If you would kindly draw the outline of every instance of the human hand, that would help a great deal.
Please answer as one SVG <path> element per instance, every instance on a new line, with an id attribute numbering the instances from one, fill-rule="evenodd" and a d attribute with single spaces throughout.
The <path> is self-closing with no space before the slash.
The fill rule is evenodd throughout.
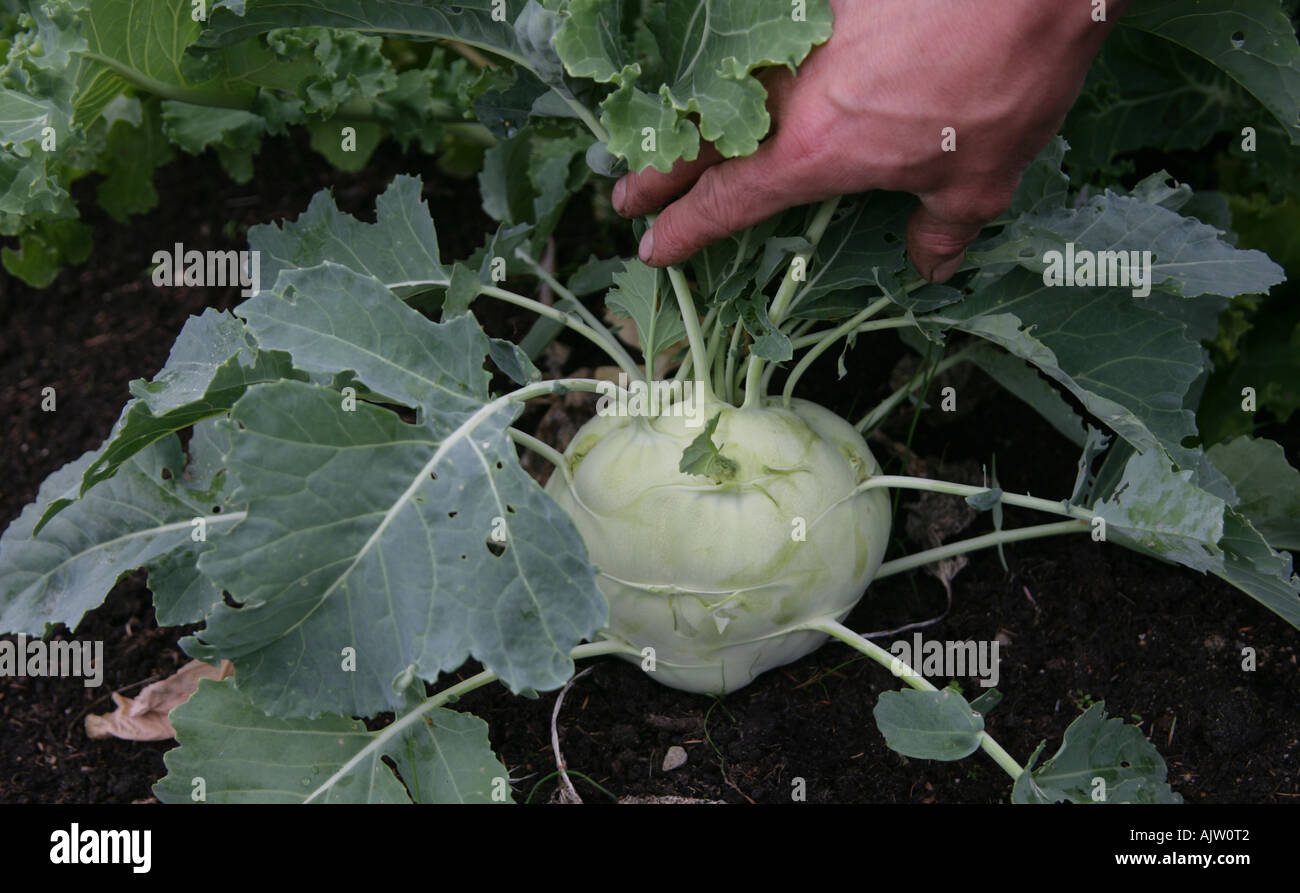
<path id="1" fill-rule="evenodd" d="M 616 210 L 628 218 L 646 214 L 669 203 L 640 243 L 640 259 L 655 267 L 679 263 L 707 245 L 793 206 L 873 189 L 913 192 L 922 200 L 907 227 L 907 252 L 918 271 L 930 281 L 943 282 L 960 268 L 966 249 L 984 225 L 1007 209 L 1025 167 L 1055 134 L 1079 91 L 1090 62 L 1128 0 L 1110 2 L 1106 22 L 1093 21 L 1093 2 L 1076 0 L 830 0 L 836 18 L 832 38 L 809 55 L 796 76 L 776 68 L 766 80 L 774 131 L 753 155 L 725 161 L 711 145 L 703 146 L 696 162 L 678 162 L 667 175 L 652 169 L 622 177 L 612 194 Z"/>

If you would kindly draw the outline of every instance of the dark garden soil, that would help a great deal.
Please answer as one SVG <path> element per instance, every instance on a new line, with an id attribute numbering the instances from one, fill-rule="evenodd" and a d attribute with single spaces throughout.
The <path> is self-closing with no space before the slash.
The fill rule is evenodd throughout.
<path id="1" fill-rule="evenodd" d="M 1280 619 L 1226 584 L 1079 536 L 1027 543 L 1007 549 L 1008 573 L 994 552 L 976 553 L 952 582 L 952 611 L 922 632 L 928 638 L 1003 642 L 998 685 L 1006 698 L 989 717 L 989 731 L 1021 762 L 1046 738 L 1053 753 L 1066 727 L 1088 703 L 1104 700 L 1109 713 L 1139 724 L 1165 757 L 1172 786 L 1190 802 L 1293 803 L 1300 799 L 1297 635 Z M 446 258 L 465 257 L 489 227 L 472 181 L 450 180 L 427 159 L 382 152 L 362 175 L 339 175 L 296 140 L 267 143 L 252 184 L 233 185 L 210 156 L 182 159 L 159 173 L 160 208 L 123 226 L 87 210 L 98 240 L 91 261 L 38 292 L 0 273 L 0 404 L 5 416 L 0 526 L 14 518 L 50 472 L 102 442 L 128 396 L 127 381 L 155 373 L 187 316 L 240 301 L 234 290 L 155 289 L 146 275 L 152 253 L 177 241 L 206 248 L 243 248 L 246 226 L 300 214 L 315 191 L 330 184 L 343 210 L 369 218 L 375 196 L 396 172 L 422 173 Z M 982 754 L 950 764 L 906 760 L 887 749 L 871 718 L 877 696 L 900 682 L 842 645 L 832 644 L 718 702 L 658 686 L 631 664 L 602 658 L 566 695 L 559 722 L 561 751 L 586 802 L 650 795 L 741 802 L 788 802 L 801 779 L 809 802 L 1005 802 L 1010 780 Z M 0 802 L 95 803 L 152 802 L 151 784 L 165 773 L 162 754 L 174 744 L 87 739 L 84 716 L 112 710 L 109 691 L 132 693 L 187 661 L 176 644 L 184 630 L 157 629 L 142 573 L 123 578 L 102 607 L 88 615 L 75 637 L 104 641 L 107 666 L 103 687 L 94 689 L 57 679 L 0 679 Z M 1077 451 L 1025 407 L 976 374 L 952 382 L 959 396 L 959 412 L 922 411 L 911 446 L 933 474 L 975 473 L 996 454 L 999 480 L 1006 490 L 1060 497 L 1073 485 Z M 548 801 L 557 790 L 549 722 L 557 693 L 526 701 L 492 686 L 465 697 L 456 705 L 488 720 L 494 749 L 517 781 L 516 800 Z M 836 381 L 833 355 L 806 378 L 803 394 L 854 418 L 885 393 L 905 350 L 863 339 L 844 381 Z M 847 622 L 854 630 L 884 630 L 942 615 L 947 602 L 940 580 L 915 571 L 880 581 Z M 559 246 L 562 259 L 630 247 L 613 223 L 593 233 L 586 201 L 571 208 Z M 532 321 L 492 305 L 476 306 L 492 334 L 519 337 Z M 911 416 L 896 420 L 872 449 L 897 469 Z M 1300 465 L 1300 426 L 1262 432 L 1282 440 L 1293 463 Z M 584 420 L 580 406 L 547 418 L 558 433 Z M 910 495 L 904 495 L 895 537 L 912 552 L 931 544 L 903 541 Z M 669 772 L 661 765 L 673 745 L 685 748 L 686 764 Z M 1007 527 L 1042 522 L 1038 516 L 1008 510 Z M 41 411 L 42 387 L 56 388 L 57 412 Z M 989 530 L 988 515 L 975 518 L 964 537 Z M 576 349 L 562 369 L 570 373 L 589 358 Z M 1241 669 L 1246 647 L 1256 651 L 1257 670 Z M 913 531 L 951 520 L 928 515 Z M 530 409 L 524 423 L 537 423 L 543 409 Z M 965 679 L 970 698 L 983 690 Z M 94 180 L 77 184 L 84 199 Z"/>

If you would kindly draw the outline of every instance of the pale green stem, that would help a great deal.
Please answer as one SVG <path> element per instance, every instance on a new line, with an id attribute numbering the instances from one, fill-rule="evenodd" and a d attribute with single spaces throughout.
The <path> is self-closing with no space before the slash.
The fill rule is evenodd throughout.
<path id="1" fill-rule="evenodd" d="M 775 364 L 766 364 L 764 369 L 760 386 L 761 393 L 765 395 L 769 392 L 771 380 L 779 367 Z"/>
<path id="2" fill-rule="evenodd" d="M 532 451 L 548 461 L 557 469 L 565 473 L 566 478 L 568 478 L 568 467 L 562 454 L 543 441 L 518 429 L 511 427 L 505 431 L 512 441 Z"/>
<path id="3" fill-rule="evenodd" d="M 725 351 L 722 346 L 726 340 L 715 331 L 709 342 L 708 350 L 712 379 L 716 392 L 720 393 L 724 399 L 729 399 L 726 389 L 725 378 L 725 364 L 726 360 Z"/>
<path id="4" fill-rule="evenodd" d="M 556 92 L 584 123 L 599 142 L 607 144 L 610 138 L 608 132 L 590 110 L 578 100 L 567 97 Z"/>
<path id="5" fill-rule="evenodd" d="M 627 372 L 631 381 L 645 381 L 647 376 L 643 374 L 631 356 L 613 334 L 582 303 L 569 289 L 562 284 L 540 264 L 521 249 L 516 249 L 516 256 L 530 267 L 531 271 L 550 287 L 554 293 L 569 305 L 582 317 L 593 330 L 602 333 L 605 351 Z M 649 370 L 649 375 L 653 378 L 653 370 Z"/>
<path id="6" fill-rule="evenodd" d="M 803 625 L 803 628 L 823 632 L 859 651 L 897 675 L 913 688 L 923 691 L 938 691 L 936 687 L 925 679 L 920 673 L 889 652 L 831 618 L 824 618 Z M 1024 768 L 999 744 L 986 731 L 980 731 L 980 746 L 1014 781 L 1023 774 Z"/>
<path id="7" fill-rule="evenodd" d="M 883 563 L 872 581 L 966 553 L 1003 544 L 1063 534 L 1087 532 L 1090 526 L 1081 520 L 1070 520 L 1010 530 L 997 531 L 909 555 Z"/>
<path id="8" fill-rule="evenodd" d="M 990 491 L 989 487 L 961 484 L 918 477 L 891 475 L 877 475 L 858 485 L 850 496 L 873 489 L 886 488 L 927 491 L 966 497 L 977 496 Z M 1054 501 L 1031 496 L 1011 493 L 1001 493 L 1000 501 L 1007 504 L 1092 522 L 1092 513 L 1065 500 Z"/>
<path id="9" fill-rule="evenodd" d="M 479 293 L 532 311 L 561 323 L 589 340 L 608 354 L 629 377 L 630 381 L 643 380 L 643 374 L 631 357 L 625 350 L 612 351 L 611 347 L 620 347 L 611 335 L 603 327 L 599 330 L 594 329 L 576 316 L 540 302 L 495 286 L 480 284 Z"/>
<path id="10" fill-rule="evenodd" d="M 707 314 L 701 327 L 701 331 L 710 333 L 706 338 L 707 348 L 706 353 L 710 358 L 714 356 L 713 340 L 717 333 L 718 325 L 718 308 L 714 308 Z M 687 355 L 676 371 L 674 378 L 679 381 L 685 381 L 687 375 L 694 372 L 694 356 L 688 351 Z"/>
<path id="11" fill-rule="evenodd" d="M 856 329 L 845 334 L 855 335 L 867 332 L 910 327 L 917 322 L 927 322 L 928 318 L 918 318 L 914 320 L 903 317 L 891 317 L 884 319 L 865 322 L 857 326 Z M 793 348 L 797 350 L 814 345 L 826 337 L 823 333 L 817 332 L 791 340 Z"/>
<path id="12" fill-rule="evenodd" d="M 828 334 L 821 335 L 821 339 L 800 360 L 788 377 L 783 393 L 783 403 L 789 407 L 794 388 L 798 381 L 815 360 L 841 338 L 854 331 L 867 320 L 892 304 L 892 299 L 886 296 L 880 298 Z"/>
<path id="13" fill-rule="evenodd" d="M 499 676 L 491 671 L 485 670 L 428 698 L 423 704 L 397 719 L 376 734 L 374 738 L 307 797 L 303 803 L 309 803 L 332 788 L 362 763 L 386 752 L 390 741 L 423 720 L 426 713 L 496 680 Z M 624 643 L 608 641 L 578 645 L 569 653 L 572 660 L 617 653 L 640 654 L 637 650 Z"/>
<path id="14" fill-rule="evenodd" d="M 810 244 L 809 250 L 795 257 L 802 260 L 801 267 L 806 270 L 811 258 L 826 230 L 840 201 L 838 196 L 822 203 L 804 236 Z M 796 264 L 792 258 L 784 278 L 771 305 L 768 316 L 773 325 L 779 327 L 799 282 L 795 278 Z M 764 360 L 751 352 L 748 361 L 744 407 L 751 408 L 760 405 L 763 394 L 762 385 Z"/>
<path id="15" fill-rule="evenodd" d="M 732 329 L 730 341 L 727 352 L 725 370 L 723 382 L 723 394 L 729 402 L 736 402 L 739 396 L 736 392 L 736 372 L 738 367 L 739 353 L 739 342 L 743 325 L 738 321 Z"/>
<path id="16" fill-rule="evenodd" d="M 809 250 L 798 256 L 803 258 L 805 271 L 813 253 L 823 237 L 840 202 L 840 198 L 836 197 L 822 203 L 804 236 L 810 244 Z M 792 262 L 772 303 L 769 316 L 774 324 L 779 326 L 783 320 L 789 304 L 799 284 L 794 278 L 795 264 Z"/>
<path id="17" fill-rule="evenodd" d="M 687 334 L 691 355 L 696 373 L 696 386 L 702 389 L 704 402 L 711 402 L 714 398 L 713 388 L 709 378 L 709 366 L 705 341 L 701 331 L 699 318 L 685 276 L 677 266 L 669 266 L 667 271 L 681 311 Z"/>
<path id="18" fill-rule="evenodd" d="M 855 427 L 864 435 L 871 431 L 886 418 L 900 402 L 922 387 L 927 380 L 932 380 L 955 365 L 968 359 L 971 348 L 966 348 L 945 358 L 934 366 L 929 372 L 923 367 L 917 373 L 909 383 L 898 389 L 864 417 Z"/>

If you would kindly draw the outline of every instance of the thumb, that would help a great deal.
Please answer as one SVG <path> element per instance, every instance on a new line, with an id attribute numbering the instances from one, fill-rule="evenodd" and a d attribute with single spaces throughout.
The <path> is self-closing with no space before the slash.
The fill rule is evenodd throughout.
<path id="1" fill-rule="evenodd" d="M 986 220 L 972 222 L 969 216 L 959 220 L 948 219 L 938 214 L 923 202 L 909 219 L 906 235 L 907 250 L 913 264 L 923 277 L 934 283 L 944 282 L 957 272 L 964 260 L 966 248 L 977 238 Z"/>

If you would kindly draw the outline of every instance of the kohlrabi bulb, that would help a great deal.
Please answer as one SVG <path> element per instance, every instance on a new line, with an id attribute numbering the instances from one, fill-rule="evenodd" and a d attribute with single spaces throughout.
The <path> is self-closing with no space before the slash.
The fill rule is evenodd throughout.
<path id="1" fill-rule="evenodd" d="M 653 679 L 692 692 L 721 693 L 740 689 L 764 671 L 794 661 L 819 647 L 827 636 L 796 627 L 820 617 L 844 618 L 859 600 L 881 564 L 890 531 L 889 502 L 883 489 L 853 494 L 856 486 L 881 470 L 860 434 L 842 419 L 814 403 L 795 399 L 789 408 L 778 405 L 747 409 L 706 402 L 700 421 L 719 417 L 711 439 L 720 456 L 711 477 L 679 471 L 683 452 L 705 429 L 683 417 L 597 416 L 578 432 L 565 454 L 569 474 L 556 470 L 546 489 L 572 517 L 600 574 L 597 583 L 610 602 L 609 634 L 639 649 L 653 648 Z"/>

